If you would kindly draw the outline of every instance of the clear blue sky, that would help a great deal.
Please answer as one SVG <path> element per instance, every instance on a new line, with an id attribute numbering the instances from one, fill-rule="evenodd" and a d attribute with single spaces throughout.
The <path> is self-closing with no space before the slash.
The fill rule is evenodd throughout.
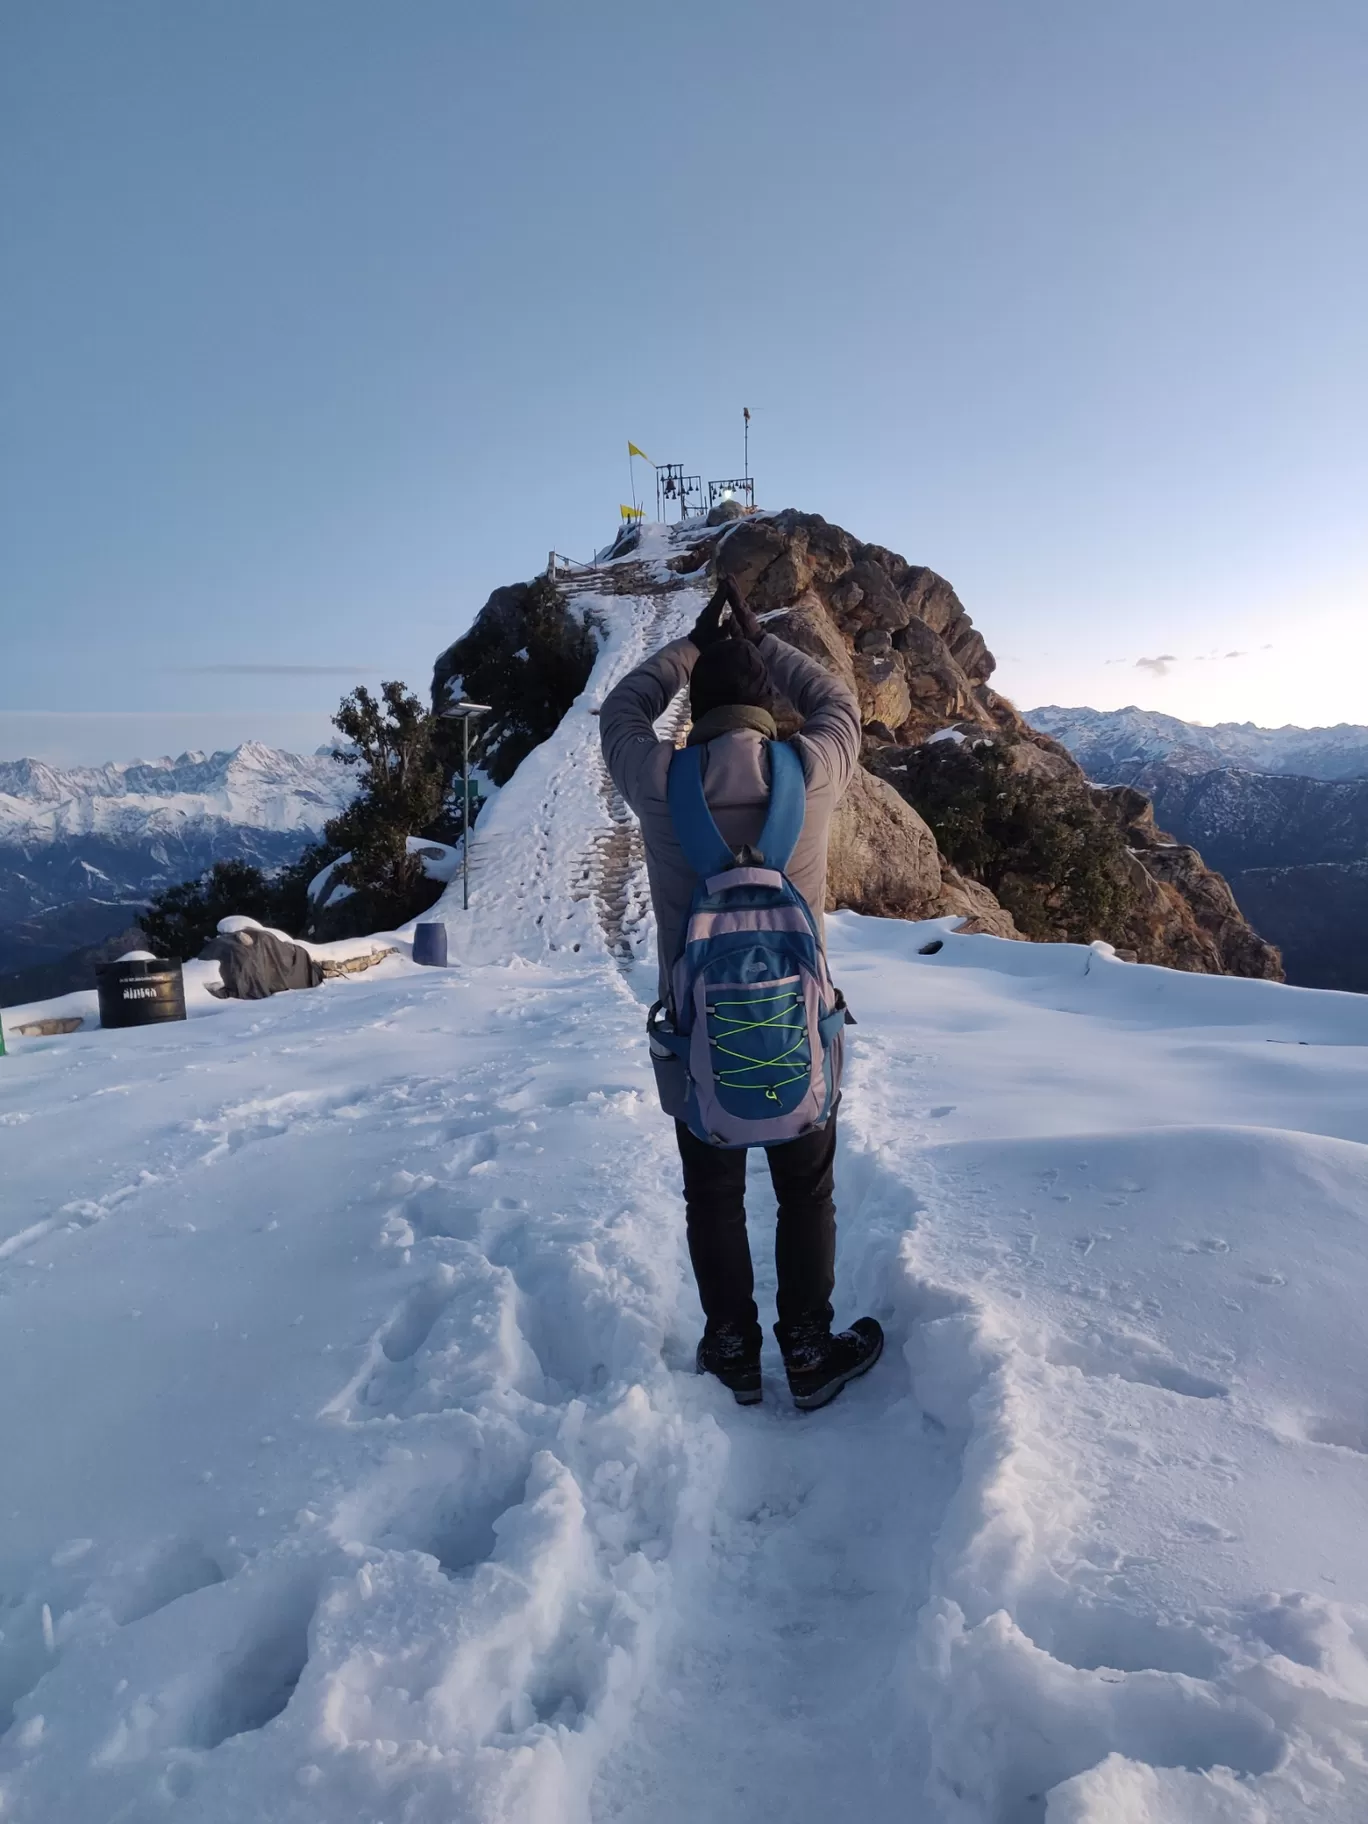
<path id="1" fill-rule="evenodd" d="M 762 504 L 813 509 L 948 575 L 1000 658 L 999 684 L 1020 702 L 1142 703 L 1205 719 L 1368 720 L 1368 10 L 1361 0 L 1151 0 L 1129 7 L 1079 0 L 642 5 L 343 0 L 50 0 L 6 11 L 0 48 L 0 751 L 100 759 L 256 737 L 311 746 L 353 675 L 427 681 L 434 653 L 466 625 L 492 587 L 538 570 L 550 546 L 581 555 L 610 535 L 627 486 L 625 439 L 712 476 L 737 467 L 741 405 L 754 411 L 752 458 Z"/>

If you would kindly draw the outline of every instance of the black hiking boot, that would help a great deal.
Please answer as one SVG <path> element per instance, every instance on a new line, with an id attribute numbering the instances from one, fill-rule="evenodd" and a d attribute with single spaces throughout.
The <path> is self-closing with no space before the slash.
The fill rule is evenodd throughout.
<path id="1" fill-rule="evenodd" d="M 812 1411 L 830 1402 L 848 1382 L 866 1373 L 881 1356 L 884 1338 L 880 1324 L 870 1316 L 857 1319 L 850 1329 L 833 1335 L 828 1321 L 816 1321 L 774 1328 L 783 1354 L 790 1390 L 797 1408 Z"/>
<path id="2" fill-rule="evenodd" d="M 755 1324 L 753 1332 L 725 1326 L 706 1331 L 698 1346 L 696 1361 L 698 1374 L 713 1374 L 732 1392 L 738 1404 L 747 1405 L 760 1402 L 762 1398 L 761 1363 L 762 1336 L 759 1326 Z"/>

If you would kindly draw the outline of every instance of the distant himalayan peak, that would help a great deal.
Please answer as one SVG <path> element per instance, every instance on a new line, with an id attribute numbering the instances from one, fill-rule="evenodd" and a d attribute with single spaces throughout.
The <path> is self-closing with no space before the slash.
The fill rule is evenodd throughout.
<path id="1" fill-rule="evenodd" d="M 114 796 L 148 793 L 162 795 L 244 776 L 296 777 L 301 769 L 310 770 L 331 748 L 310 756 L 302 756 L 248 740 L 231 750 L 189 750 L 178 755 L 90 766 L 63 767 L 29 757 L 0 762 L 0 794 L 36 799 L 48 799 L 75 794 Z"/>
<path id="2" fill-rule="evenodd" d="M 1346 723 L 1316 728 L 1293 727 L 1265 728 L 1249 722 L 1205 725 L 1133 706 L 1111 711 L 1049 705 L 1024 712 L 1030 725 L 1062 742 L 1091 776 L 1103 779 L 1130 778 L 1134 769 L 1163 765 L 1188 774 L 1225 769 L 1335 781 L 1368 777 L 1368 727 Z"/>
<path id="3" fill-rule="evenodd" d="M 163 828 L 220 822 L 271 831 L 316 832 L 351 800 L 356 788 L 355 775 L 332 758 L 331 751 L 304 756 L 248 741 L 233 749 L 206 754 L 197 750 L 149 761 L 64 768 L 28 758 L 0 763 L 0 840 L 40 843 L 83 832 L 132 837 Z"/>

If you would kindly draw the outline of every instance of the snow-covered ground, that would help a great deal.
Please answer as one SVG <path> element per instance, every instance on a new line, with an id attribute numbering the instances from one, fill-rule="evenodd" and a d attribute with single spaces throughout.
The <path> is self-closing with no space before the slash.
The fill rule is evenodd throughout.
<path id="1" fill-rule="evenodd" d="M 685 1259 L 672 1135 L 655 1107 L 642 1031 L 651 933 L 629 835 L 596 759 L 594 709 L 624 666 L 697 613 L 697 592 L 654 593 L 602 599 L 611 638 L 583 700 L 481 819 L 470 915 L 444 901 L 455 964 L 435 972 L 396 956 L 368 974 L 250 1005 L 195 996 L 186 1025 L 16 1041 L 0 1066 L 0 1730 L 0 1819 L 32 1824 L 270 1819 L 285 1824 L 679 1824 L 859 1818 L 862 1824 L 1236 1824 L 1368 1816 L 1368 1000 L 1124 965 L 1099 948 L 1020 945 L 846 914 L 831 920 L 832 965 L 856 1012 L 839 1168 L 841 1316 L 873 1309 L 891 1336 L 884 1362 L 823 1413 L 795 1414 L 770 1354 L 765 1405 L 744 1410 L 690 1368 L 700 1318 Z M 772 1294 L 772 1203 L 761 1171 L 751 1203 L 763 1298 Z"/>

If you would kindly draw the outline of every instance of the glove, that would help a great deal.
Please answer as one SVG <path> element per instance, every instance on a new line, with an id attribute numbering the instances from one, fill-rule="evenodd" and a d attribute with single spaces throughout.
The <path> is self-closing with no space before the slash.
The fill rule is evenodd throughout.
<path id="1" fill-rule="evenodd" d="M 763 638 L 764 631 L 758 618 L 750 608 L 734 579 L 728 576 L 722 584 L 738 635 L 755 645 Z"/>
<path id="2" fill-rule="evenodd" d="M 720 641 L 733 637 L 735 627 L 731 624 L 733 612 L 725 582 L 715 592 L 704 610 L 687 636 L 701 652 Z"/>

